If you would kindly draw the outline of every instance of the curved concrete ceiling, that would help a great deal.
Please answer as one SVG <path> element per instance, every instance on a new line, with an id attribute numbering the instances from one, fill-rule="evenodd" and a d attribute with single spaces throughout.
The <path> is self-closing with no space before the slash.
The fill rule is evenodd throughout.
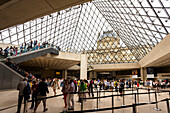
<path id="1" fill-rule="evenodd" d="M 92 0 L 1 0 L 0 7 L 0 30 L 13 26 L 19 24 L 26 22 L 30 20 L 35 19 L 42 16 L 53 13 L 54 12 L 62 10 L 67 8 L 70 7 L 87 2 Z"/>

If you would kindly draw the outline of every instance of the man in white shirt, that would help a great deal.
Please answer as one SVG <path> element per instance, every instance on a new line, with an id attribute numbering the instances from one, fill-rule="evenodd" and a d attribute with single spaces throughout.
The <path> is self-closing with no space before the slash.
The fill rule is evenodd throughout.
<path id="1" fill-rule="evenodd" d="M 67 109 L 71 110 L 74 110 L 74 94 L 73 94 L 75 91 L 75 86 L 73 80 L 70 80 L 70 88 L 68 92 L 70 93 L 69 96 L 69 100 L 68 98 L 69 102 L 68 100 L 69 108 Z M 72 107 L 71 105 L 72 102 Z"/>

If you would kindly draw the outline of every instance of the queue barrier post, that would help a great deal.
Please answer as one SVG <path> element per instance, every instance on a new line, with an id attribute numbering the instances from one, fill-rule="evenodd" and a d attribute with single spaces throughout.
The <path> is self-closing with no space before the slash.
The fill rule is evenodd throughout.
<path id="1" fill-rule="evenodd" d="M 124 92 L 123 94 L 123 102 L 122 106 L 126 106 L 125 103 Z"/>
<path id="2" fill-rule="evenodd" d="M 82 95 L 83 98 L 81 98 L 81 111 L 83 111 L 83 99 L 84 97 Z M 84 95 L 84 91 L 82 94 Z"/>
<path id="3" fill-rule="evenodd" d="M 99 95 L 98 92 L 98 88 L 97 91 L 97 103 L 95 104 L 97 104 L 95 109 L 97 110 L 98 108 L 98 99 Z"/>
<path id="4" fill-rule="evenodd" d="M 155 106 L 154 110 L 159 111 L 160 111 L 162 110 L 158 108 L 158 107 L 157 94 L 155 90 L 155 96 L 156 108 Z"/>
<path id="5" fill-rule="evenodd" d="M 169 101 L 170 100 L 166 99 L 167 107 L 167 113 L 170 113 L 170 108 Z"/>
<path id="6" fill-rule="evenodd" d="M 119 101 L 121 100 L 119 98 L 118 95 L 116 100 Z M 118 89 L 117 91 L 117 96 L 118 94 Z"/>
<path id="7" fill-rule="evenodd" d="M 152 102 L 150 96 L 150 89 L 148 87 L 148 93 L 149 101 L 147 102 L 151 103 Z"/>
<path id="8" fill-rule="evenodd" d="M 136 104 L 133 104 L 133 113 L 137 113 L 136 108 Z"/>
<path id="9" fill-rule="evenodd" d="M 132 100 L 133 98 L 133 86 L 132 88 Z"/>
<path id="10" fill-rule="evenodd" d="M 99 88 L 99 103 L 101 103 L 100 98 L 100 94 L 101 92 Z"/>
<path id="11" fill-rule="evenodd" d="M 114 104 L 114 96 L 112 94 L 112 113 L 114 113 L 114 108 L 113 110 Z"/>
<path id="12" fill-rule="evenodd" d="M 136 92 L 135 94 L 135 105 L 136 103 Z"/>
<path id="13" fill-rule="evenodd" d="M 137 95 L 138 105 L 139 103 L 139 89 L 137 87 Z"/>

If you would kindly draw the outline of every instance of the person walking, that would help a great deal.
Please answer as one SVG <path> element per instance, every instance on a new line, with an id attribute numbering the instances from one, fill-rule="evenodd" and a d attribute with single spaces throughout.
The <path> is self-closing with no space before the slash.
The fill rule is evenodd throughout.
<path id="1" fill-rule="evenodd" d="M 59 90 L 59 85 L 58 80 L 59 79 L 55 78 L 52 84 L 53 92 L 54 90 L 54 95 L 56 95 L 56 91 L 58 87 Z"/>
<path id="2" fill-rule="evenodd" d="M 68 92 L 69 94 L 69 100 L 68 98 L 69 102 L 68 100 L 69 108 L 67 109 L 71 110 L 74 110 L 74 100 L 75 86 L 73 80 L 70 80 L 70 88 Z M 72 105 L 71 106 L 71 104 L 72 104 Z"/>
<path id="3" fill-rule="evenodd" d="M 47 93 L 49 93 L 48 87 L 46 82 L 44 81 L 47 79 L 43 78 L 42 79 L 42 80 L 39 84 L 36 91 L 37 95 L 37 101 L 36 105 L 34 109 L 34 113 L 36 113 L 36 111 L 38 107 L 42 100 L 43 102 L 43 108 L 44 108 L 43 112 L 47 111 L 49 109 L 47 108 L 46 107 L 46 99 L 45 99 L 47 95 Z"/>
<path id="4" fill-rule="evenodd" d="M 19 82 L 17 88 L 17 89 L 19 92 L 18 98 L 18 102 L 17 113 L 20 113 L 22 103 L 23 97 L 24 99 L 24 103 L 26 106 L 26 102 L 29 98 L 29 96 L 31 92 L 29 83 L 27 83 L 28 79 L 26 78 L 24 78 L 23 81 Z M 24 111 L 26 110 L 25 108 Z"/>
<path id="5" fill-rule="evenodd" d="M 39 85 L 35 82 L 37 81 L 33 81 L 33 84 L 31 90 L 32 88 L 32 103 L 30 109 L 33 109 L 35 104 L 36 104 L 37 100 L 36 90 L 38 86 Z"/>

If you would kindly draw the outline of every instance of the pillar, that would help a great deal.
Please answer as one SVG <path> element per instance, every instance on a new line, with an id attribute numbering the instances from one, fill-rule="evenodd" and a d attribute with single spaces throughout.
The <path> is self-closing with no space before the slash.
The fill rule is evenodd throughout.
<path id="1" fill-rule="evenodd" d="M 141 76 L 141 80 L 145 81 L 147 78 L 147 69 L 145 68 L 141 68 L 140 71 Z"/>
<path id="2" fill-rule="evenodd" d="M 80 67 L 81 65 L 80 70 L 80 79 L 87 79 L 87 55 L 85 54 L 81 54 L 81 63 Z"/>
<path id="3" fill-rule="evenodd" d="M 97 73 L 98 72 L 94 71 L 93 76 L 93 78 L 97 78 Z"/>
<path id="4" fill-rule="evenodd" d="M 93 78 L 93 72 L 91 72 L 93 71 L 89 72 L 89 79 Z"/>
<path id="5" fill-rule="evenodd" d="M 62 77 L 63 79 L 67 79 L 67 70 L 62 70 Z"/>

